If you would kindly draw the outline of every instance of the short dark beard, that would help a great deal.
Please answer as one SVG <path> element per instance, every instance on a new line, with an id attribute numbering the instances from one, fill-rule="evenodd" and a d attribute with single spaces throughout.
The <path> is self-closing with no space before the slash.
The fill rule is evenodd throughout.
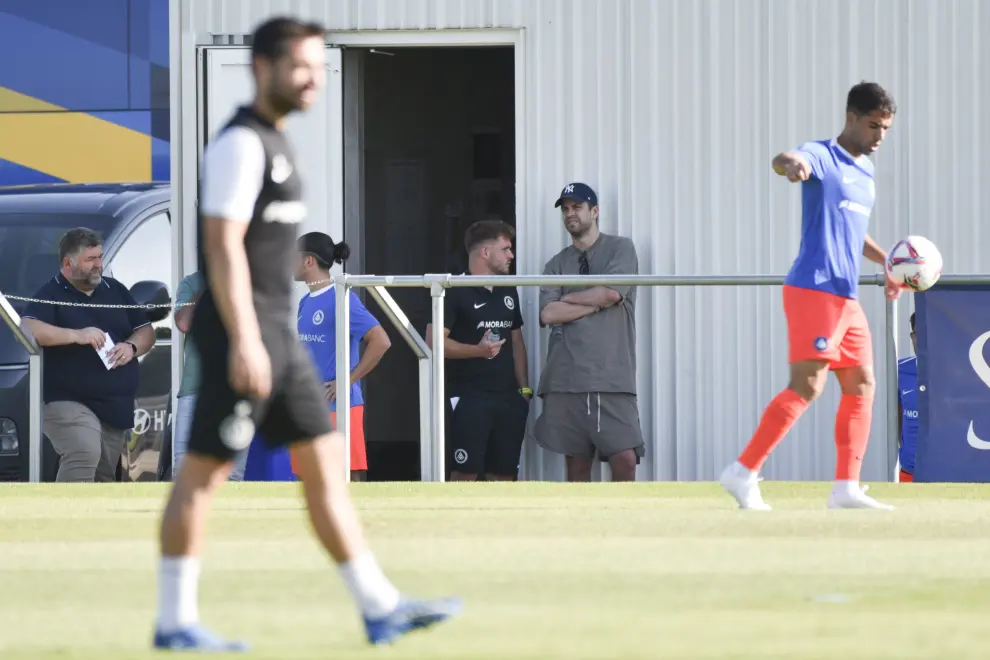
<path id="1" fill-rule="evenodd" d="M 573 232 L 565 226 L 569 234 L 574 238 L 581 238 L 587 235 L 590 231 L 591 227 L 583 227 L 576 232 Z"/>
<path id="2" fill-rule="evenodd" d="M 268 96 L 268 101 L 269 107 L 281 117 L 286 116 L 300 109 L 299 100 L 294 100 L 287 96 L 279 93 L 273 89 Z"/>

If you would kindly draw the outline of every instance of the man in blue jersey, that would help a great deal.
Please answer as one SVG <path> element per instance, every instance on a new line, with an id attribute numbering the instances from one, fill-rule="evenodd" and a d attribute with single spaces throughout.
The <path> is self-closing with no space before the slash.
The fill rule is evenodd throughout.
<path id="1" fill-rule="evenodd" d="M 913 482 L 913 476 L 919 431 L 918 382 L 917 347 L 915 316 L 913 312 L 910 317 L 911 330 L 910 335 L 915 355 L 898 360 L 899 421 L 899 436 L 900 440 L 899 459 L 900 467 L 899 482 Z"/>
<path id="2" fill-rule="evenodd" d="M 330 270 L 333 263 L 341 263 L 348 258 L 350 251 L 345 242 L 335 243 L 329 235 L 318 232 L 304 234 L 298 241 L 300 259 L 294 280 L 307 283 L 311 291 L 300 300 L 297 317 L 297 328 L 301 342 L 307 346 L 325 386 L 332 424 L 336 425 L 337 366 L 336 361 L 336 297 L 333 291 Z M 349 370 L 350 396 L 350 444 L 351 478 L 355 481 L 365 481 L 367 469 L 367 456 L 364 429 L 364 402 L 359 381 L 374 369 L 390 346 L 390 339 L 380 324 L 352 290 L 350 294 L 350 366 Z M 365 349 L 359 358 L 359 343 L 365 341 Z M 293 472 L 298 475 L 297 465 L 293 461 Z"/>
<path id="3" fill-rule="evenodd" d="M 874 166 L 867 156 L 878 149 L 893 121 L 897 108 L 890 94 L 878 84 L 863 82 L 852 87 L 847 96 L 845 126 L 837 138 L 805 143 L 793 151 L 777 154 L 772 163 L 775 172 L 793 182 L 801 182 L 803 218 L 800 251 L 784 282 L 783 301 L 789 336 L 790 384 L 769 404 L 751 441 L 736 461 L 725 469 L 719 481 L 744 509 L 769 509 L 760 492 L 758 472 L 770 454 L 805 410 L 823 392 L 829 371 L 834 371 L 842 391 L 835 429 L 837 451 L 836 480 L 827 504 L 831 508 L 893 508 L 866 495 L 859 483 L 862 461 L 868 444 L 875 386 L 871 333 L 857 295 L 861 258 L 883 265 L 888 254 L 868 235 L 868 223 L 875 199 Z M 888 277 L 886 291 L 888 299 L 898 298 L 902 286 Z"/>

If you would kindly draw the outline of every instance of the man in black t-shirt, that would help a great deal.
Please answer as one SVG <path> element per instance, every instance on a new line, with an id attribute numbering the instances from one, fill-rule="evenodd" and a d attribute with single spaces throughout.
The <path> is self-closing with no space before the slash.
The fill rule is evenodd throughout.
<path id="1" fill-rule="evenodd" d="M 288 447 L 298 470 L 312 526 L 318 538 L 339 567 L 340 574 L 362 614 L 367 640 L 374 644 L 389 643 L 408 632 L 443 621 L 460 608 L 457 600 L 426 602 L 401 597 L 395 586 L 387 579 L 367 545 L 344 481 L 346 466 L 343 438 L 330 428 L 322 384 L 293 324 L 292 272 L 298 257 L 297 233 L 306 213 L 300 173 L 284 129 L 286 116 L 313 104 L 326 76 L 324 28 L 279 17 L 259 27 L 252 38 L 252 68 L 258 94 L 251 105 L 240 110 L 204 151 L 199 208 L 200 258 L 208 286 L 198 303 L 191 330 L 201 361 L 201 380 L 187 453 L 179 469 L 162 521 L 159 603 L 153 646 L 163 650 L 244 651 L 247 645 L 220 638 L 199 625 L 197 599 L 199 564 L 197 555 L 213 493 L 229 473 L 235 456 L 248 449 L 257 428 L 268 444 Z"/>
<path id="2" fill-rule="evenodd" d="M 528 385 L 528 361 L 521 329 L 523 324 L 518 294 L 515 287 L 451 287 L 447 293 L 444 314 L 444 355 L 446 360 L 448 412 L 450 416 L 447 446 L 452 481 L 475 480 L 482 474 L 488 480 L 514 480 L 517 476 L 532 392 Z M 470 276 L 507 275 L 512 258 L 513 227 L 501 221 L 480 221 L 468 228 L 465 237 Z M 430 326 L 426 336 L 432 337 Z"/>

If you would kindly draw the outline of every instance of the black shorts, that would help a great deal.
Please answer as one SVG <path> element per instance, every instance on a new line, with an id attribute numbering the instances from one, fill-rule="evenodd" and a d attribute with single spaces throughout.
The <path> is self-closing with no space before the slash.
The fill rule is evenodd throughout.
<path id="1" fill-rule="evenodd" d="M 449 421 L 447 427 L 447 464 L 450 470 L 466 474 L 488 474 L 507 477 L 517 475 L 529 411 L 529 401 L 516 391 L 494 393 L 477 391 L 448 396 Z"/>
<path id="2" fill-rule="evenodd" d="M 195 337 L 201 365 L 200 383 L 188 446 L 188 452 L 229 460 L 249 447 L 256 431 L 270 447 L 281 447 L 303 440 L 309 440 L 331 432 L 328 408 L 323 389 L 308 353 L 288 326 L 266 330 L 262 325 L 262 336 L 272 364 L 272 393 L 267 399 L 245 401 L 249 406 L 238 406 L 245 398 L 232 390 L 228 378 L 228 345 L 225 334 L 206 331 L 200 327 Z M 248 410 L 251 423 L 247 424 L 234 413 L 240 408 Z"/>

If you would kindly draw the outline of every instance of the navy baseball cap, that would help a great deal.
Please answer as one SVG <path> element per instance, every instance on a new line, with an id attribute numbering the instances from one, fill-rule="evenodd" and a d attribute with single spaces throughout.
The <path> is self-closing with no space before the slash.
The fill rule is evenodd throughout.
<path id="1" fill-rule="evenodd" d="M 561 192 L 554 206 L 556 208 L 560 207 L 565 199 L 570 199 L 579 202 L 586 202 L 591 206 L 598 206 L 598 199 L 594 190 L 586 184 L 578 182 L 574 182 L 565 186 Z"/>

